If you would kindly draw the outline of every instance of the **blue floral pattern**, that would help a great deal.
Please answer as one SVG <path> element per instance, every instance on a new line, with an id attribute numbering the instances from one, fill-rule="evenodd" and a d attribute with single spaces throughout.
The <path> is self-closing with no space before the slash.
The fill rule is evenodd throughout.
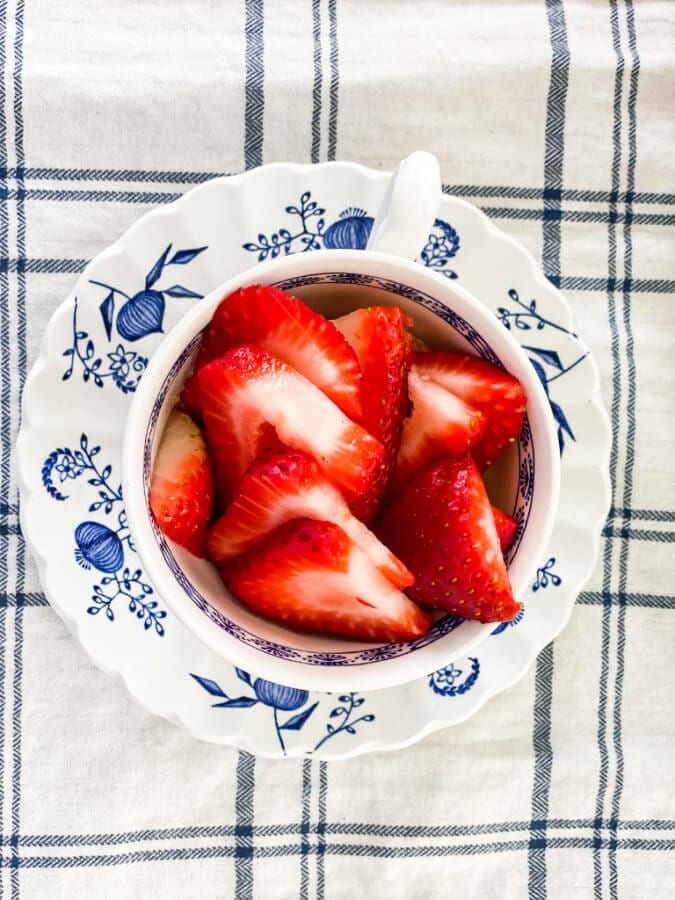
<path id="1" fill-rule="evenodd" d="M 60 502 L 68 501 L 69 495 L 64 493 L 66 486 L 87 474 L 87 485 L 95 490 L 96 496 L 87 509 L 89 513 L 102 512 L 106 517 L 117 511 L 116 526 L 111 528 L 110 523 L 88 520 L 79 523 L 74 531 L 75 559 L 78 565 L 86 570 L 95 570 L 102 575 L 93 586 L 87 613 L 95 617 L 103 611 L 107 621 L 115 622 L 114 605 L 116 601 L 125 603 L 129 613 L 142 621 L 146 631 L 153 630 L 160 638 L 165 632 L 163 621 L 167 614 L 152 597 L 154 589 L 145 581 L 141 568 L 131 568 L 127 563 L 126 554 L 135 555 L 135 548 L 128 527 L 121 486 L 112 481 L 112 465 L 101 466 L 97 459 L 101 451 L 100 445 L 90 445 L 87 433 L 82 433 L 78 448 L 60 447 L 51 452 L 44 461 L 41 471 L 42 483 L 49 496 Z"/>
<path id="2" fill-rule="evenodd" d="M 546 393 L 558 430 L 558 440 L 561 456 L 564 450 L 566 436 L 576 442 L 576 438 L 561 406 L 551 398 L 550 385 L 558 379 L 572 370 L 588 356 L 587 350 L 565 366 L 556 350 L 522 344 L 523 349 L 530 353 L 530 361 Z M 546 329 L 551 329 L 577 338 L 576 334 L 563 326 L 545 317 L 539 312 L 536 299 L 532 299 L 529 303 L 523 302 L 514 288 L 508 291 L 510 300 L 515 304 L 515 310 L 500 306 L 497 311 L 497 316 L 507 330 L 530 331 L 540 332 Z"/>
<path id="3" fill-rule="evenodd" d="M 327 225 L 325 217 L 326 209 L 313 200 L 310 191 L 304 191 L 298 204 L 292 204 L 285 207 L 285 213 L 295 221 L 269 234 L 259 233 L 256 240 L 247 241 L 241 245 L 247 251 L 256 254 L 259 262 L 295 253 L 321 249 L 366 249 L 375 219 L 362 208 L 350 207 L 342 211 L 336 220 Z M 420 254 L 420 259 L 424 265 L 451 279 L 457 278 L 457 274 L 447 267 L 448 260 L 456 256 L 460 248 L 460 238 L 455 229 L 442 219 L 435 219 L 434 228 Z"/>
<path id="4" fill-rule="evenodd" d="M 478 659 L 470 656 L 462 667 L 458 666 L 453 662 L 431 674 L 428 681 L 429 686 L 436 694 L 446 697 L 453 697 L 462 695 L 471 690 L 479 678 L 480 670 L 480 663 Z"/>
<path id="5" fill-rule="evenodd" d="M 202 294 L 176 283 L 166 287 L 156 287 L 168 267 L 188 264 L 208 247 L 202 247 L 173 251 L 170 243 L 147 273 L 143 288 L 131 296 L 120 288 L 91 278 L 88 283 L 105 289 L 106 295 L 98 307 L 104 330 L 108 349 L 103 355 L 97 352 L 94 338 L 78 324 L 78 297 L 74 298 L 73 307 L 71 344 L 62 354 L 70 361 L 62 377 L 65 382 L 71 378 L 76 367 L 81 368 L 83 381 L 102 388 L 108 379 L 124 394 L 135 391 L 148 363 L 147 357 L 113 340 L 114 332 L 125 341 L 134 342 L 152 334 L 162 332 L 167 297 L 202 299 Z"/>
<path id="6" fill-rule="evenodd" d="M 546 563 L 537 569 L 536 578 L 532 587 L 533 593 L 541 589 L 546 589 L 550 585 L 554 587 L 559 587 L 562 583 L 562 577 L 553 571 L 553 568 L 556 564 L 556 557 L 550 557 Z"/>
<path id="7" fill-rule="evenodd" d="M 238 696 L 231 696 L 214 680 L 190 673 L 191 677 L 211 696 L 218 700 L 211 707 L 219 709 L 234 709 L 251 708 L 260 704 L 272 710 L 273 723 L 279 746 L 283 754 L 287 753 L 287 732 L 299 732 L 305 727 L 319 705 L 319 700 L 310 703 L 309 691 L 289 687 L 260 678 L 253 680 L 249 673 L 239 668 L 235 668 L 236 677 L 248 686 L 253 692 Z M 339 704 L 330 711 L 329 718 L 338 721 L 326 723 L 326 732 L 314 746 L 314 752 L 320 749 L 326 742 L 343 733 L 355 735 L 357 725 L 375 721 L 375 716 L 369 713 L 355 716 L 354 712 L 364 705 L 365 699 L 354 692 L 339 696 Z M 285 717 L 288 712 L 294 713 L 289 717 Z"/>

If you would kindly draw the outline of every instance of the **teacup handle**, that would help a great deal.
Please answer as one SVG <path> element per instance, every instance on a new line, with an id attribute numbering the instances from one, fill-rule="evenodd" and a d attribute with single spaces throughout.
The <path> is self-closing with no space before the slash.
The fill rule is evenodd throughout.
<path id="1" fill-rule="evenodd" d="M 373 225 L 366 249 L 400 256 L 415 260 L 427 241 L 440 205 L 441 193 L 440 170 L 438 161 L 433 154 L 423 151 L 416 151 L 401 161 L 392 175 Z"/>

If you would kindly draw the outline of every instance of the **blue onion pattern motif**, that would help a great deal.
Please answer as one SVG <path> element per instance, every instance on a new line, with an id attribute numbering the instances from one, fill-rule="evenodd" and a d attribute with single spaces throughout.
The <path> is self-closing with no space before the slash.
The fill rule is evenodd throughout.
<path id="1" fill-rule="evenodd" d="M 117 533 L 104 524 L 90 521 L 85 521 L 77 526 L 75 530 L 75 541 L 76 545 L 75 558 L 79 565 L 86 569 L 93 567 L 104 573 L 113 573 L 123 565 L 124 559 L 124 552 L 122 543 Z"/>
<path id="2" fill-rule="evenodd" d="M 162 332 L 165 304 L 164 297 L 160 292 L 152 290 L 140 292 L 127 300 L 120 309 L 117 318 L 117 331 L 123 339 L 130 341 L 136 341 L 150 334 Z"/>
<path id="3" fill-rule="evenodd" d="M 429 685 L 436 694 L 446 697 L 453 697 L 463 695 L 472 689 L 479 677 L 480 671 L 480 664 L 477 658 L 469 657 L 466 662 L 470 664 L 467 671 L 466 664 L 463 668 L 451 663 L 431 674 L 429 678 Z"/>
<path id="4" fill-rule="evenodd" d="M 248 672 L 235 667 L 236 677 L 252 689 L 253 695 L 230 696 L 215 680 L 190 673 L 191 678 L 216 701 L 211 706 L 216 709 L 246 709 L 261 705 L 272 709 L 274 727 L 280 749 L 286 755 L 286 739 L 288 732 L 299 732 L 305 727 L 319 705 L 321 701 L 310 702 L 311 697 L 308 691 L 285 686 L 260 678 L 253 680 Z M 328 715 L 325 732 L 317 741 L 312 752 L 319 750 L 325 743 L 341 734 L 354 736 L 358 725 L 374 722 L 375 714 L 364 713 L 362 708 L 367 700 L 353 692 L 338 697 L 338 705 L 333 707 Z M 295 713 L 287 719 L 284 714 L 289 712 Z"/>
<path id="5" fill-rule="evenodd" d="M 304 690 L 291 688 L 259 678 L 254 681 L 246 671 L 236 667 L 235 671 L 239 680 L 252 688 L 254 696 L 246 695 L 231 697 L 213 680 L 190 673 L 192 678 L 208 693 L 220 701 L 211 705 L 215 708 L 251 708 L 259 703 L 272 709 L 274 726 L 280 749 L 286 754 L 285 732 L 301 731 L 318 706 L 318 700 L 308 706 L 309 693 Z M 282 722 L 278 713 L 300 710 Z"/>
<path id="6" fill-rule="evenodd" d="M 201 294 L 179 283 L 162 286 L 158 284 L 169 267 L 188 264 L 206 250 L 207 246 L 173 251 L 170 243 L 150 268 L 145 278 L 144 286 L 131 295 L 119 287 L 91 278 L 89 284 L 105 289 L 105 295 L 98 308 L 108 348 L 103 354 L 97 352 L 97 341 L 90 330 L 84 330 L 78 322 L 78 298 L 74 298 L 71 344 L 62 355 L 69 359 L 69 365 L 62 377 L 65 382 L 73 376 L 76 367 L 81 369 L 83 381 L 92 383 L 100 389 L 110 382 L 123 393 L 130 393 L 135 391 L 148 363 L 148 358 L 118 342 L 118 337 L 127 342 L 136 342 L 148 336 L 162 332 L 167 298 L 201 299 Z"/>
<path id="7" fill-rule="evenodd" d="M 265 705 L 287 711 L 298 709 L 306 704 L 309 696 L 308 691 L 289 687 L 258 678 L 253 683 L 253 690 L 259 701 Z"/>
<path id="8" fill-rule="evenodd" d="M 115 511 L 117 516 L 117 527 L 111 526 L 109 518 L 104 522 L 88 520 L 79 523 L 74 531 L 75 559 L 82 568 L 100 573 L 98 583 L 93 584 L 87 613 L 92 616 L 103 614 L 102 618 L 109 622 L 115 622 L 115 610 L 122 603 L 126 604 L 127 611 L 143 623 L 144 629 L 161 637 L 165 634 L 164 621 L 167 614 L 153 597 L 153 588 L 146 582 L 141 569 L 134 569 L 127 564 L 126 554 L 134 555 L 135 551 L 124 508 L 121 485 L 114 484 L 112 465 L 100 462 L 101 446 L 91 443 L 87 434 L 82 432 L 78 447 L 59 447 L 48 455 L 41 468 L 43 486 L 51 498 L 59 502 L 67 502 L 71 497 L 63 492 L 66 484 L 71 484 L 81 477 L 95 495 L 88 508 L 88 513 L 98 513 L 108 517 Z"/>
<path id="9" fill-rule="evenodd" d="M 323 237 L 325 249 L 365 249 L 371 233 L 374 222 L 374 217 L 368 215 L 365 210 L 357 208 L 348 208 L 341 213 L 338 219 L 326 228 Z"/>

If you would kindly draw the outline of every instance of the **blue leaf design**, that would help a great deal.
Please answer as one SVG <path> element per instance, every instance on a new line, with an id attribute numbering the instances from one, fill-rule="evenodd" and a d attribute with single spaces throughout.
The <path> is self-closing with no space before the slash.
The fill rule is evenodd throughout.
<path id="1" fill-rule="evenodd" d="M 207 245 L 198 248 L 188 249 L 177 251 L 167 264 L 170 265 L 183 265 L 191 262 L 194 258 L 207 249 Z"/>
<path id="2" fill-rule="evenodd" d="M 258 701 L 254 698 L 246 697 L 242 697 L 225 700 L 224 702 L 211 705 L 214 708 L 245 708 L 254 706 Z"/>
<path id="3" fill-rule="evenodd" d="M 245 671 L 239 668 L 234 668 L 238 678 L 247 684 L 251 686 L 251 679 L 249 674 Z"/>
<path id="4" fill-rule="evenodd" d="M 108 340 L 111 340 L 114 312 L 114 292 L 111 290 L 99 307 Z"/>
<path id="5" fill-rule="evenodd" d="M 304 725 L 314 711 L 319 702 L 317 701 L 311 706 L 293 716 L 280 726 L 280 730 L 290 730 L 299 731 Z"/>
<path id="6" fill-rule="evenodd" d="M 170 243 L 151 269 L 146 278 L 145 286 L 146 290 L 149 290 L 161 276 L 164 267 L 166 263 L 167 258 L 172 246 Z"/>
<path id="7" fill-rule="evenodd" d="M 190 672 L 192 678 L 199 683 L 201 687 L 207 691 L 211 696 L 226 697 L 224 692 L 216 682 L 210 679 L 201 677 Z"/>
<path id="8" fill-rule="evenodd" d="M 533 353 L 549 365 L 550 365 L 559 371 L 563 371 L 563 366 L 558 354 L 556 351 L 539 348 L 523 345 L 523 349 L 524 349 Z"/>
<path id="9" fill-rule="evenodd" d="M 549 393 L 548 388 L 548 380 L 544 369 L 542 365 L 536 360 L 530 358 L 530 361 L 547 395 L 547 397 Z"/>
<path id="10" fill-rule="evenodd" d="M 200 299 L 204 296 L 181 285 L 174 285 L 161 292 L 171 297 L 178 298 L 191 298 Z"/>

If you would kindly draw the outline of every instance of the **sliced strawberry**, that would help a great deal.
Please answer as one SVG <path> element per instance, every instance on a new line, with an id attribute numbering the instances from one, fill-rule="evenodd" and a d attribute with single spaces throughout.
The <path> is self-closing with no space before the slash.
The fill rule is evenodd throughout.
<path id="1" fill-rule="evenodd" d="M 507 550 L 513 540 L 517 528 L 517 524 L 516 520 L 493 505 L 492 510 L 496 528 L 502 551 Z"/>
<path id="2" fill-rule="evenodd" d="M 213 497 L 213 483 L 210 463 L 204 439 L 197 425 L 185 413 L 174 411 L 170 415 L 162 435 L 153 466 L 149 499 L 151 510 L 157 523 L 165 535 L 198 556 L 203 556 L 205 538 L 211 513 Z"/>
<path id="3" fill-rule="evenodd" d="M 219 489 L 225 499 L 232 497 L 241 478 L 258 455 L 267 424 L 273 426 L 285 446 L 306 451 L 314 456 L 323 471 L 352 501 L 368 488 L 383 464 L 384 450 L 379 441 L 349 419 L 317 388 L 293 368 L 256 346 L 244 345 L 230 351 L 223 357 L 209 363 L 198 372 L 201 410 L 214 461 Z"/>
<path id="4" fill-rule="evenodd" d="M 448 352 L 429 352 L 414 354 L 415 366 L 420 375 L 433 381 L 483 413 L 486 423 L 482 437 L 471 452 L 479 467 L 483 470 L 493 463 L 505 448 L 514 442 L 521 432 L 526 404 L 525 393 L 519 381 L 513 376 L 481 358 Z"/>
<path id="5" fill-rule="evenodd" d="M 363 641 L 405 641 L 425 635 L 430 626 L 430 618 L 386 579 L 362 550 L 336 524 L 308 519 L 299 519 L 287 523 L 252 550 L 222 566 L 222 574 L 229 589 L 244 603 L 259 613 L 302 631 L 326 631 Z"/>
<path id="6" fill-rule="evenodd" d="M 404 423 L 400 449 L 398 454 L 393 487 L 394 491 L 399 490 L 402 485 L 425 467 L 433 459 L 440 456 L 460 456 L 470 450 L 480 438 L 484 427 L 483 417 L 480 412 L 420 373 L 415 363 L 409 372 L 408 389 L 413 408 L 411 415 Z"/>
<path id="7" fill-rule="evenodd" d="M 356 501 L 353 512 L 366 523 L 372 520 L 387 486 L 400 444 L 402 424 L 409 410 L 407 379 L 412 357 L 411 336 L 407 330 L 414 322 L 398 307 L 370 307 L 357 310 L 336 320 L 335 324 L 355 350 L 362 371 L 363 426 L 383 443 L 386 452 L 385 465 L 369 491 Z"/>
<path id="8" fill-rule="evenodd" d="M 333 324 L 298 299 L 272 286 L 250 286 L 236 291 L 224 299 L 217 308 L 208 329 L 204 334 L 197 355 L 194 371 L 198 372 L 205 365 L 238 345 L 255 344 L 294 368 L 320 389 L 348 416 L 360 421 L 362 411 L 360 370 L 354 351 Z M 182 399 L 187 408 L 194 408 L 195 395 L 192 379 L 186 383 Z"/>
<path id="9" fill-rule="evenodd" d="M 506 621 L 512 619 L 520 607 L 513 596 L 500 546 L 492 511 L 478 467 L 469 455 L 456 459 L 446 458 L 434 463 L 406 485 L 399 496 L 382 513 L 378 535 L 415 575 L 415 582 L 406 593 L 422 604 L 483 622 Z"/>
<path id="10" fill-rule="evenodd" d="M 209 532 L 207 550 L 209 558 L 216 563 L 223 562 L 245 552 L 287 521 L 299 518 L 309 518 L 331 522 L 339 526 L 368 556 L 376 567 L 399 589 L 411 585 L 413 577 L 402 564 L 349 509 L 340 491 L 328 480 L 312 457 L 301 451 L 289 451 L 258 463 L 251 467 L 240 483 L 234 500 Z"/>

